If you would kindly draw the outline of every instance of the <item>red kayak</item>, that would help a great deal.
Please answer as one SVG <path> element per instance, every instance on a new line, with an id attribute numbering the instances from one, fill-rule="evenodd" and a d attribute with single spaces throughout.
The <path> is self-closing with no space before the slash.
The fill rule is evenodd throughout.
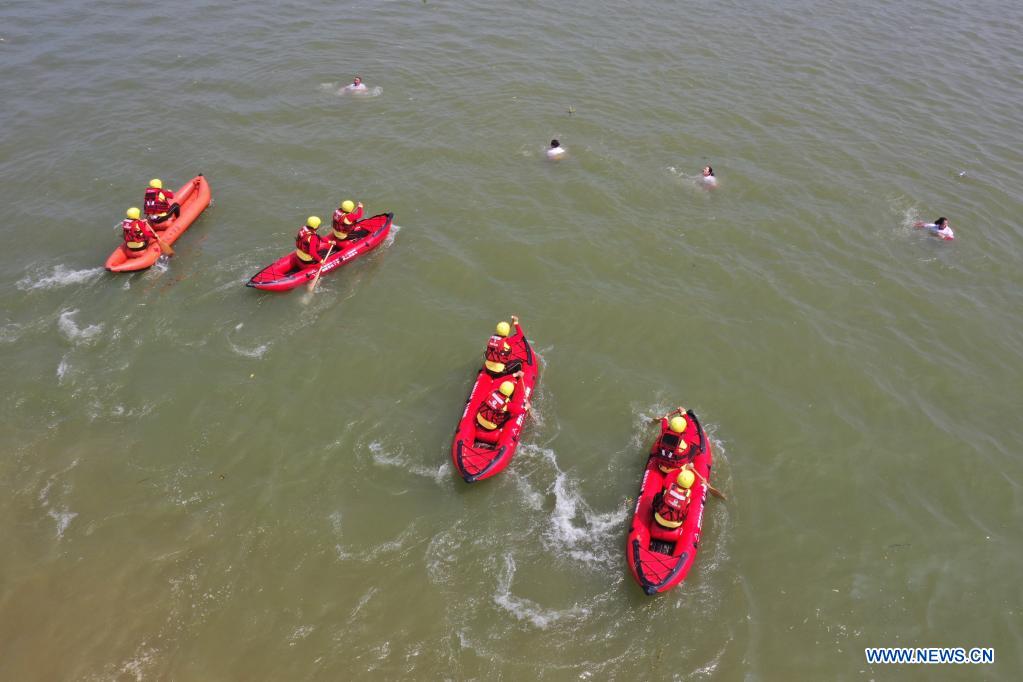
<path id="1" fill-rule="evenodd" d="M 510 368 L 518 360 L 521 364 L 522 376 L 516 381 L 510 373 L 494 377 L 484 366 L 480 370 L 470 393 L 453 441 L 452 456 L 455 468 L 468 484 L 494 476 L 506 468 L 514 455 L 525 420 L 529 410 L 524 407 L 532 394 L 538 377 L 538 361 L 520 326 L 516 322 L 515 333 L 507 337 L 506 341 L 511 347 L 511 354 L 507 363 Z M 497 430 L 488 430 L 479 424 L 477 418 L 481 406 L 504 381 L 515 381 L 516 388 L 509 400 L 508 411 L 512 416 Z"/>
<path id="2" fill-rule="evenodd" d="M 211 201 L 211 190 L 204 176 L 201 173 L 177 191 L 174 201 L 180 205 L 180 214 L 155 226 L 160 239 L 167 245 L 172 245 L 191 225 L 209 205 Z M 116 272 L 136 271 L 151 267 L 161 255 L 161 248 L 154 238 L 146 248 L 137 252 L 130 251 L 123 243 L 109 256 L 105 263 L 106 270 Z"/>
<path id="3" fill-rule="evenodd" d="M 393 213 L 385 213 L 358 221 L 355 225 L 354 235 L 362 235 L 345 240 L 341 249 L 335 248 L 326 259 L 322 266 L 322 274 L 324 275 L 374 249 L 386 239 L 392 227 Z M 320 269 L 321 263 L 313 263 L 296 267 L 292 254 L 288 254 L 262 270 L 250 279 L 247 286 L 270 291 L 285 291 L 293 289 L 312 280 Z M 328 250 L 324 249 L 320 256 L 326 256 Z"/>
<path id="4" fill-rule="evenodd" d="M 696 479 L 692 486 L 685 518 L 681 526 L 671 529 L 661 526 L 654 518 L 654 497 L 670 483 L 669 476 L 657 466 L 662 460 L 655 456 L 658 440 L 654 442 L 643 477 L 627 542 L 626 553 L 630 570 L 647 595 L 665 592 L 683 581 L 692 566 L 699 543 L 703 515 L 712 460 L 711 446 L 695 414 L 690 410 L 685 413 L 690 426 L 682 435 L 682 439 L 689 444 Z"/>

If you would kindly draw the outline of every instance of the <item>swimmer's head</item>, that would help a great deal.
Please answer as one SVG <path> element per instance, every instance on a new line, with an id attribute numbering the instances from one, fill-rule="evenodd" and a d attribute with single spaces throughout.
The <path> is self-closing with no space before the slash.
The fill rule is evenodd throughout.
<path id="1" fill-rule="evenodd" d="M 711 166 L 705 166 L 702 170 L 702 175 L 706 177 L 714 177 L 714 172 Z"/>
<path id="2" fill-rule="evenodd" d="M 360 76 L 356 75 L 353 81 L 353 85 L 357 86 L 361 84 L 362 80 Z"/>
<path id="3" fill-rule="evenodd" d="M 940 228 L 944 228 L 948 223 L 948 219 L 945 217 L 940 217 L 934 221 L 935 225 Z"/>
<path id="4" fill-rule="evenodd" d="M 552 139 L 550 144 L 551 148 L 556 148 L 560 147 L 560 142 L 556 139 Z"/>

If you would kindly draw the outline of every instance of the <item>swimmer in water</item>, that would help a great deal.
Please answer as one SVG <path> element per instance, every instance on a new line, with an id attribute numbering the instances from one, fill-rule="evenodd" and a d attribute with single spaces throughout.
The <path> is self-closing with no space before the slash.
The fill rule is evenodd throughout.
<path id="1" fill-rule="evenodd" d="M 952 240 L 955 238 L 954 233 L 946 217 L 939 217 L 932 223 L 925 223 L 921 221 L 914 222 L 914 227 L 926 229 L 935 235 L 945 240 Z"/>
<path id="2" fill-rule="evenodd" d="M 563 158 L 566 151 L 565 148 L 561 147 L 560 142 L 556 139 L 552 139 L 550 145 L 550 146 L 546 151 L 547 158 L 551 160 L 557 160 Z"/>
<path id="3" fill-rule="evenodd" d="M 367 86 L 363 83 L 360 76 L 356 75 L 354 78 L 353 83 L 347 86 L 346 86 L 345 90 L 352 92 L 363 92 L 367 90 Z"/>
<path id="4" fill-rule="evenodd" d="M 717 187 L 717 181 L 712 167 L 708 165 L 703 168 L 701 172 L 702 176 L 702 181 L 705 187 L 710 188 Z"/>

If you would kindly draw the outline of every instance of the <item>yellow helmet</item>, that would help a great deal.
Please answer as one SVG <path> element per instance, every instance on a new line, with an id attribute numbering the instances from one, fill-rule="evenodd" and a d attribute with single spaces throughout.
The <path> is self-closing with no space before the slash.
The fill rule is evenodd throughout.
<path id="1" fill-rule="evenodd" d="M 150 180 L 149 185 L 150 188 L 162 189 L 162 182 L 159 178 L 155 178 Z"/>
<path id="2" fill-rule="evenodd" d="M 684 417 L 680 416 L 676 416 L 671 419 L 669 423 L 670 429 L 676 433 L 681 434 L 685 431 L 687 426 L 687 422 Z"/>
<path id="3" fill-rule="evenodd" d="M 512 395 L 515 389 L 515 384 L 510 381 L 505 381 L 500 384 L 499 390 L 504 396 L 509 397 Z"/>
<path id="4" fill-rule="evenodd" d="M 316 230 L 321 224 L 321 219 L 317 216 L 309 216 L 307 219 L 306 224 L 310 229 Z"/>
<path id="5" fill-rule="evenodd" d="M 694 472 L 686 467 L 679 474 L 676 480 L 677 485 L 684 489 L 689 489 L 694 483 L 696 478 Z"/>
<path id="6" fill-rule="evenodd" d="M 341 203 L 340 207 L 343 212 L 348 213 L 352 212 L 355 208 L 355 204 L 350 200 L 346 200 Z"/>
<path id="7" fill-rule="evenodd" d="M 132 207 L 126 210 L 126 214 L 127 218 L 134 220 L 140 219 L 140 209 L 136 207 Z"/>
<path id="8" fill-rule="evenodd" d="M 497 334 L 503 337 L 507 337 L 510 333 L 511 329 L 509 323 L 505 321 L 502 321 L 497 324 L 496 329 Z"/>

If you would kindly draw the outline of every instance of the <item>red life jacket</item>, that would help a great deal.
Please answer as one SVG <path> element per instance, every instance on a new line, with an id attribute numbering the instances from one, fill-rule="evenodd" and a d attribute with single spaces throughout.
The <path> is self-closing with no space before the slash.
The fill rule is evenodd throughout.
<path id="1" fill-rule="evenodd" d="M 504 337 L 497 335 L 492 335 L 488 341 L 484 356 L 487 368 L 494 372 L 502 372 L 511 355 L 511 348 Z"/>
<path id="2" fill-rule="evenodd" d="M 655 453 L 664 460 L 673 461 L 680 461 L 686 458 L 691 459 L 694 451 L 691 444 L 686 442 L 684 438 L 684 434 L 677 434 L 669 428 L 663 428 L 661 435 L 657 444 Z M 684 417 L 687 422 L 686 432 L 693 427 L 691 421 Z"/>
<path id="3" fill-rule="evenodd" d="M 498 391 L 493 391 L 480 407 L 477 417 L 477 422 L 485 428 L 490 429 L 490 425 L 481 423 L 485 421 L 495 426 L 492 428 L 500 428 L 508 419 L 510 415 L 507 410 L 508 400 L 503 394 Z"/>
<path id="4" fill-rule="evenodd" d="M 334 235 L 339 239 L 343 239 L 347 237 L 348 233 L 351 232 L 354 225 L 362 216 L 362 208 L 356 208 L 352 213 L 345 213 L 342 209 L 338 209 L 334 212 L 332 220 L 332 227 Z"/>
<path id="5" fill-rule="evenodd" d="M 314 255 L 318 250 L 320 239 L 318 234 L 307 226 L 303 225 L 296 237 L 295 243 L 296 247 L 296 253 L 300 259 L 307 262 L 311 262 L 315 260 Z"/>
<path id="6" fill-rule="evenodd" d="M 655 519 L 660 525 L 670 528 L 676 528 L 684 522 L 690 497 L 690 491 L 673 484 L 662 495 L 659 503 L 655 511 Z"/>
<path id="7" fill-rule="evenodd" d="M 169 210 L 170 206 L 168 199 L 173 200 L 173 193 L 162 189 L 154 188 L 151 187 L 146 189 L 144 199 L 143 210 L 146 215 L 163 215 Z"/>
<path id="8" fill-rule="evenodd" d="M 147 230 L 147 223 L 142 220 L 123 219 L 122 224 L 123 234 L 125 245 L 131 250 L 140 250 L 146 248 L 149 243 L 149 230 Z"/>

